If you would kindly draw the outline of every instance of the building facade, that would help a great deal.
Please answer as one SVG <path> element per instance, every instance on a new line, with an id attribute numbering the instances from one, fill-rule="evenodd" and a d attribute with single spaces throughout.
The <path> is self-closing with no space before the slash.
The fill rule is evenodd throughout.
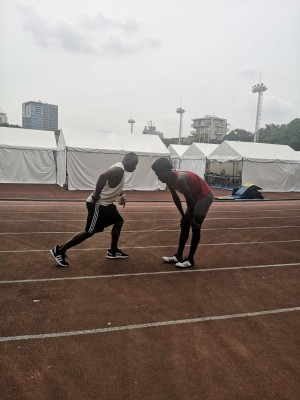
<path id="1" fill-rule="evenodd" d="M 31 101 L 22 104 L 22 127 L 30 129 L 51 130 L 58 130 L 58 106 L 46 103 Z"/>
<path id="2" fill-rule="evenodd" d="M 198 137 L 198 142 L 203 142 L 210 143 L 211 141 L 216 142 L 220 142 L 224 137 L 227 133 L 227 120 L 213 116 L 206 115 L 202 118 L 192 119 L 193 123 L 192 123 L 191 127 L 195 129 L 195 132 L 191 132 Z"/>
<path id="3" fill-rule="evenodd" d="M 156 128 L 152 123 L 152 121 L 149 121 L 147 126 L 144 127 L 143 134 L 157 135 L 158 136 L 162 139 L 163 137 L 163 133 L 156 130 Z"/>
<path id="4" fill-rule="evenodd" d="M 2 111 L 1 109 L 0 116 L 0 124 L 7 124 L 7 114 L 3 112 Z"/>

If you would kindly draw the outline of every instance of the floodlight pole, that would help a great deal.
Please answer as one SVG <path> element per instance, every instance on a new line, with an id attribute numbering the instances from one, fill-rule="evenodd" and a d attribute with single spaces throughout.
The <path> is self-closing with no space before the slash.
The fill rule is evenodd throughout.
<path id="1" fill-rule="evenodd" d="M 176 109 L 176 112 L 180 114 L 179 132 L 179 136 L 178 143 L 180 146 L 181 142 L 182 128 L 182 123 L 183 113 L 186 111 L 181 107 Z"/>
<path id="2" fill-rule="evenodd" d="M 131 126 L 131 135 L 133 132 L 133 126 L 135 122 L 135 120 L 133 120 L 132 118 L 128 120 L 128 124 L 129 122 Z"/>
<path id="3" fill-rule="evenodd" d="M 258 132 L 260 128 L 261 115 L 262 111 L 262 106 L 263 92 L 267 90 L 267 87 L 262 83 L 260 83 L 253 86 L 252 87 L 252 92 L 254 93 L 258 93 L 258 100 L 256 118 L 255 128 L 254 137 L 254 142 L 257 142 L 258 138 Z"/>

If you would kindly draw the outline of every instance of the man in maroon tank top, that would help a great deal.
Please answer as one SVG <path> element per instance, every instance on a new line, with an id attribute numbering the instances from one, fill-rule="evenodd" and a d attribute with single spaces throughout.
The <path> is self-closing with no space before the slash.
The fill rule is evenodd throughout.
<path id="1" fill-rule="evenodd" d="M 175 264 L 179 268 L 188 268 L 194 266 L 194 257 L 200 241 L 202 224 L 213 201 L 213 195 L 210 186 L 200 177 L 194 173 L 189 171 L 182 171 L 174 170 L 170 161 L 166 158 L 159 158 L 153 163 L 152 168 L 161 182 L 166 183 L 170 191 L 175 204 L 182 217 L 180 222 L 181 230 L 177 252 L 172 256 L 163 257 L 163 262 Z M 190 227 L 192 231 L 192 238 L 189 253 L 187 257 L 183 258 L 184 249 L 189 236 Z M 177 193 L 180 192 L 184 197 L 186 201 L 187 207 L 186 211 L 184 212 L 181 201 Z"/>

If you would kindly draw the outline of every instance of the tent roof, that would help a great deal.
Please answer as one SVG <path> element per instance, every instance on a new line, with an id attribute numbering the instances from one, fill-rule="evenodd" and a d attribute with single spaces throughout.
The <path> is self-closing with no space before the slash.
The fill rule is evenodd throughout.
<path id="1" fill-rule="evenodd" d="M 168 147 L 168 149 L 170 153 L 171 157 L 178 157 L 182 156 L 185 151 L 189 148 L 189 145 L 182 145 L 170 144 Z"/>
<path id="2" fill-rule="evenodd" d="M 112 131 L 104 130 L 93 130 L 81 128 L 62 127 L 60 134 L 60 138 L 62 137 L 64 140 L 64 145 L 70 148 L 79 149 L 98 149 L 101 143 L 105 143 L 105 137 L 103 136 L 113 133 Z M 58 141 L 61 142 L 61 140 Z"/>
<path id="3" fill-rule="evenodd" d="M 56 150 L 57 146 L 56 145 L 55 133 L 52 131 L 30 129 L 16 128 L 4 127 L 0 127 L 0 147 L 5 148 L 35 149 L 39 149 Z"/>
<path id="4" fill-rule="evenodd" d="M 124 153 L 132 151 L 138 154 L 156 154 L 160 156 L 169 156 L 169 151 L 161 140 L 157 135 L 137 134 L 122 134 L 111 131 L 76 129 L 67 127 L 63 127 L 61 132 L 67 148 L 71 150 L 82 151 L 120 153 Z"/>
<path id="5" fill-rule="evenodd" d="M 287 145 L 283 145 L 262 143 L 244 142 L 230 141 L 224 141 L 210 154 L 208 158 L 212 160 L 220 161 L 220 162 L 245 160 L 252 161 L 270 162 L 271 161 L 280 161 L 284 162 L 297 161 L 296 153 L 291 147 Z"/>
<path id="6" fill-rule="evenodd" d="M 219 145 L 220 144 L 201 143 L 197 143 L 193 142 L 185 152 L 182 157 L 195 157 L 199 158 L 199 157 L 203 158 L 206 157 L 214 151 Z"/>

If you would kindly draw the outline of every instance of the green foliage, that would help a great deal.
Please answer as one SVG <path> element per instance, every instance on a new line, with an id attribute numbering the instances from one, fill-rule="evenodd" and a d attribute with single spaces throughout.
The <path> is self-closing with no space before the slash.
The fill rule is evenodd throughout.
<path id="1" fill-rule="evenodd" d="M 23 128 L 21 126 L 12 124 L 4 123 L 2 123 L 1 125 L 0 123 L 0 127 L 6 127 L 19 128 Z"/>
<path id="2" fill-rule="evenodd" d="M 253 142 L 254 138 L 252 133 L 248 131 L 241 129 L 236 129 L 234 130 L 233 130 L 224 137 L 224 140 L 233 141 L 252 142 Z"/>
<path id="3" fill-rule="evenodd" d="M 289 124 L 277 125 L 272 124 L 266 125 L 266 127 L 259 130 L 259 142 L 265 143 L 280 144 L 288 145 L 296 151 L 300 151 L 300 118 L 292 120 Z"/>
<path id="4" fill-rule="evenodd" d="M 162 140 L 166 147 L 167 147 L 171 144 L 178 144 L 178 138 L 162 138 Z M 190 145 L 192 143 L 191 138 L 191 136 L 187 137 L 183 137 L 181 141 L 181 144 L 184 145 Z"/>
<path id="5" fill-rule="evenodd" d="M 300 118 L 296 118 L 287 124 L 278 125 L 272 124 L 268 124 L 263 128 L 260 129 L 258 133 L 258 142 L 265 143 L 277 144 L 281 144 L 288 145 L 296 151 L 300 151 Z M 223 140 L 249 142 L 253 142 L 255 136 L 251 132 L 241 129 L 235 129 L 226 135 Z M 202 141 L 207 143 L 207 138 L 200 138 L 194 134 L 185 139 L 190 139 L 190 143 Z M 218 143 L 218 141 L 211 140 L 210 143 Z M 177 140 L 172 143 L 178 143 L 178 138 Z"/>

